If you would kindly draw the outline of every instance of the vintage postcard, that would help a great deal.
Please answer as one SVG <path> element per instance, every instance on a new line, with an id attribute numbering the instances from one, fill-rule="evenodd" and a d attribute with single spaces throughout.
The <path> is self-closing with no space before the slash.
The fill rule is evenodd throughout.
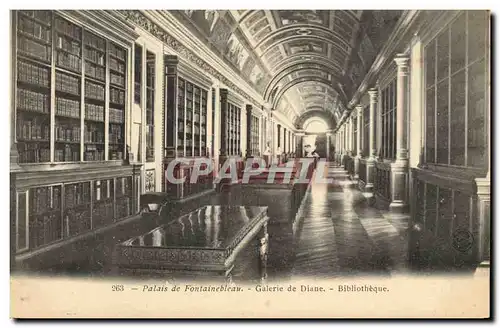
<path id="1" fill-rule="evenodd" d="M 10 10 L 10 254 L 11 318 L 490 318 L 490 206 L 491 14 L 488 10 L 134 10 Z"/>

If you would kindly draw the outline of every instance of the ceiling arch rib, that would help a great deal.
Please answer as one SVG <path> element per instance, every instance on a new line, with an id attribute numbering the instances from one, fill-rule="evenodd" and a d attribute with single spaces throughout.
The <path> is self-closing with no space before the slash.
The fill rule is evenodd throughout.
<path id="1" fill-rule="evenodd" d="M 310 70 L 308 71 L 304 71 L 305 75 L 297 76 L 292 76 L 293 78 L 288 82 L 277 85 L 270 93 L 268 97 L 265 98 L 266 100 L 274 105 L 278 104 L 281 98 L 289 89 L 302 83 L 306 83 L 314 85 L 323 86 L 331 90 L 333 95 L 339 100 L 339 104 L 342 108 L 346 108 L 347 99 L 344 94 L 342 89 L 337 85 L 331 83 L 333 82 L 320 73 L 325 73 L 320 70 Z M 313 72 L 318 74 L 312 74 Z"/>
<path id="2" fill-rule="evenodd" d="M 264 90 L 264 99 L 268 98 L 269 94 L 284 78 L 293 74 L 294 73 L 302 71 L 315 70 L 325 72 L 330 75 L 327 79 L 334 81 L 342 79 L 341 72 L 337 71 L 329 66 L 322 64 L 324 63 L 308 62 L 297 62 L 299 63 L 294 63 L 284 68 L 280 71 L 274 75 L 274 76 L 269 82 Z"/>
<path id="3" fill-rule="evenodd" d="M 305 82 L 295 87 L 296 91 L 299 93 L 300 97 L 301 108 L 302 112 L 316 109 L 334 112 L 339 112 L 338 100 L 338 96 L 331 89 L 321 85 L 318 85 L 314 82 Z M 287 93 L 292 90 L 288 90 L 283 96 L 287 96 Z"/>
<path id="4" fill-rule="evenodd" d="M 303 63 L 303 64 L 308 63 L 322 64 L 322 65 L 330 67 L 332 69 L 339 70 L 343 75 L 344 68 L 336 62 L 322 55 L 316 54 L 318 53 L 309 52 L 307 53 L 301 53 L 286 57 L 286 58 L 279 62 L 273 67 L 272 71 L 274 75 L 278 73 L 287 67 L 298 64 Z"/>
<path id="5" fill-rule="evenodd" d="M 284 84 L 281 90 L 277 91 L 274 99 L 272 99 L 273 108 L 278 108 L 279 103 L 284 94 L 290 89 L 302 83 L 306 83 L 316 85 L 322 85 L 334 91 L 338 95 L 337 90 L 332 86 L 330 81 L 322 77 L 316 76 L 306 76 L 295 79 L 285 84 Z M 338 101 L 337 107 L 338 106 L 342 107 L 340 108 L 345 108 L 345 100 Z"/>
<path id="6" fill-rule="evenodd" d="M 298 24 L 296 25 L 279 29 L 274 32 L 268 34 L 254 46 L 256 49 L 263 50 L 270 48 L 283 41 L 289 38 L 296 37 L 315 37 L 329 41 L 333 40 L 341 43 L 335 46 L 345 51 L 349 51 L 350 44 L 345 42 L 341 35 L 336 32 L 321 26 L 315 26 L 307 24 Z"/>

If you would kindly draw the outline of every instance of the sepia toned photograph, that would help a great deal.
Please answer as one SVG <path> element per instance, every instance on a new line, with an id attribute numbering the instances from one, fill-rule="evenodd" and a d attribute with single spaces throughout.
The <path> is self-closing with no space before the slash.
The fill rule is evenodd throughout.
<path id="1" fill-rule="evenodd" d="M 9 10 L 10 188 L 10 316 L 14 318 L 396 318 L 490 318 L 491 172 L 491 14 L 489 10 L 167 10 L 13 10 Z"/>

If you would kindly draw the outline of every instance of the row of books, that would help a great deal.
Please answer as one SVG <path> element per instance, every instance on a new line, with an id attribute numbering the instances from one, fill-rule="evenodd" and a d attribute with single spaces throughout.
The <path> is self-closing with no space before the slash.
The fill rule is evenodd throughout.
<path id="1" fill-rule="evenodd" d="M 106 179 L 104 180 L 97 180 L 92 183 L 94 183 L 93 192 L 93 198 L 96 202 L 104 200 L 110 200 L 113 198 L 114 186 L 114 180 L 112 179 Z"/>
<path id="2" fill-rule="evenodd" d="M 61 18 L 57 17 L 55 21 L 55 26 L 57 31 L 72 38 L 79 40 L 81 40 L 81 29 L 80 27 L 65 20 Z"/>
<path id="3" fill-rule="evenodd" d="M 104 143 L 104 133 L 103 129 L 99 125 L 90 123 L 91 124 L 87 123 L 85 125 L 84 138 L 84 142 L 87 143 Z"/>
<path id="4" fill-rule="evenodd" d="M 154 89 L 152 89 L 148 88 L 146 94 L 146 108 L 149 109 L 153 109 L 154 101 Z"/>
<path id="5" fill-rule="evenodd" d="M 116 178 L 116 186 L 115 188 L 116 196 L 129 195 L 131 194 L 132 190 L 132 178 L 130 177 L 118 177 L 120 178 Z"/>
<path id="6" fill-rule="evenodd" d="M 78 42 L 73 40 L 69 40 L 59 35 L 56 40 L 56 45 L 58 49 L 61 49 L 71 53 L 74 55 L 79 56 L 81 55 L 81 44 Z"/>
<path id="7" fill-rule="evenodd" d="M 80 160 L 80 150 L 78 149 L 73 148 L 69 145 L 65 145 L 63 149 L 55 149 L 54 154 L 54 161 L 57 162 L 76 162 Z"/>
<path id="8" fill-rule="evenodd" d="M 48 141 L 50 137 L 50 127 L 45 120 L 41 120 L 37 118 L 31 119 L 33 120 L 19 119 L 18 122 L 17 131 L 17 135 L 18 139 L 27 140 L 44 140 Z"/>
<path id="9" fill-rule="evenodd" d="M 110 68 L 120 73 L 125 74 L 125 64 L 121 63 L 117 60 L 114 58 L 110 58 L 110 63 L 109 61 L 110 67 Z"/>
<path id="10" fill-rule="evenodd" d="M 61 227 L 61 215 L 60 211 L 55 213 L 50 213 L 39 215 L 31 216 L 29 225 L 30 239 L 29 244 L 31 249 L 39 247 L 61 239 L 62 238 Z"/>
<path id="11" fill-rule="evenodd" d="M 102 52 L 89 48 L 85 48 L 84 51 L 84 56 L 86 60 L 99 65 L 104 66 L 105 66 L 105 54 Z"/>
<path id="12" fill-rule="evenodd" d="M 120 48 L 111 43 L 110 44 L 110 48 L 109 53 L 113 56 L 123 61 L 125 61 L 125 56 L 126 54 L 124 49 L 120 49 Z"/>
<path id="13" fill-rule="evenodd" d="M 81 130 L 80 126 L 75 126 L 73 125 L 56 122 L 55 129 L 55 141 L 79 142 L 81 139 Z"/>
<path id="14" fill-rule="evenodd" d="M 85 96 L 89 98 L 100 100 L 104 100 L 105 98 L 105 90 L 104 86 L 87 81 L 85 81 Z"/>
<path id="15" fill-rule="evenodd" d="M 94 78 L 98 80 L 105 81 L 106 74 L 105 69 L 104 67 L 97 66 L 91 62 L 87 62 L 85 65 L 85 75 Z"/>
<path id="16" fill-rule="evenodd" d="M 109 122 L 112 123 L 124 123 L 124 111 L 120 109 L 113 108 L 109 108 Z"/>
<path id="17" fill-rule="evenodd" d="M 131 208 L 132 202 L 130 196 L 126 196 L 116 200 L 116 216 L 119 218 L 123 218 L 131 215 L 132 214 L 131 210 L 133 209 Z"/>
<path id="18" fill-rule="evenodd" d="M 50 161 L 50 152 L 49 145 L 36 143 L 18 143 L 18 147 L 19 161 L 21 163 L 42 163 Z"/>
<path id="19" fill-rule="evenodd" d="M 51 46 L 41 44 L 37 42 L 27 38 L 20 36 L 18 40 L 18 51 L 22 54 L 36 58 L 43 61 L 50 61 L 52 57 L 51 56 L 52 51 Z"/>
<path id="20" fill-rule="evenodd" d="M 110 83 L 113 84 L 123 87 L 125 86 L 125 77 L 117 74 L 111 73 L 110 76 Z"/>
<path id="21" fill-rule="evenodd" d="M 19 17 L 18 26 L 18 31 L 29 35 L 34 38 L 39 40 L 45 43 L 51 43 L 51 28 L 34 21 L 28 18 L 24 17 Z"/>
<path id="22" fill-rule="evenodd" d="M 107 200 L 109 201 L 96 203 L 93 209 L 92 215 L 92 219 L 93 227 L 98 228 L 109 224 L 114 222 L 114 205 L 111 200 Z"/>
<path id="23" fill-rule="evenodd" d="M 56 90 L 76 95 L 80 95 L 80 79 L 60 72 L 56 72 Z"/>
<path id="24" fill-rule="evenodd" d="M 95 145 L 86 145 L 84 155 L 84 160 L 87 161 L 101 161 L 105 160 L 104 151 L 100 149 Z"/>
<path id="25" fill-rule="evenodd" d="M 153 110 L 149 109 L 146 109 L 146 125 L 153 125 L 154 123 L 154 114 Z"/>
<path id="26" fill-rule="evenodd" d="M 123 159 L 123 151 L 119 150 L 122 149 L 121 146 L 113 146 L 115 147 L 110 147 L 109 156 L 109 160 L 119 160 Z"/>
<path id="27" fill-rule="evenodd" d="M 50 76 L 49 69 L 35 65 L 27 63 L 23 61 L 18 61 L 18 80 L 24 82 L 37 85 L 48 87 L 50 83 Z"/>
<path id="28" fill-rule="evenodd" d="M 51 11 L 43 10 L 21 10 L 20 12 L 24 15 L 41 21 L 50 26 L 51 24 L 52 18 Z"/>
<path id="29" fill-rule="evenodd" d="M 81 205 L 90 203 L 91 197 L 90 182 L 81 182 L 83 183 L 67 184 L 65 185 L 64 206 L 65 209 L 72 208 Z"/>
<path id="30" fill-rule="evenodd" d="M 85 106 L 85 118 L 87 119 L 104 122 L 104 107 L 100 105 L 98 105 L 86 103 Z"/>
<path id="31" fill-rule="evenodd" d="M 30 213 L 39 213 L 61 208 L 61 186 L 53 186 L 49 187 L 42 187 L 34 188 L 30 190 Z"/>
<path id="32" fill-rule="evenodd" d="M 110 101 L 115 104 L 119 104 L 124 105 L 125 103 L 125 93 L 123 90 L 113 89 L 115 88 L 110 88 Z"/>
<path id="33" fill-rule="evenodd" d="M 81 72 L 81 68 L 82 62 L 80 57 L 76 55 L 67 53 L 65 52 L 57 52 L 56 61 L 56 65 L 79 73 Z"/>
<path id="34" fill-rule="evenodd" d="M 64 238 L 75 236 L 90 230 L 91 228 L 91 212 L 90 207 L 84 207 L 82 208 L 74 209 L 70 209 L 64 213 Z"/>
<path id="35" fill-rule="evenodd" d="M 26 110 L 46 113 L 50 113 L 50 97 L 49 95 L 36 92 L 19 88 L 17 90 L 17 108 Z"/>
<path id="36" fill-rule="evenodd" d="M 62 98 L 60 97 L 56 97 L 56 115 L 78 118 L 80 117 L 80 103 L 79 101 Z"/>
<path id="37" fill-rule="evenodd" d="M 99 37 L 87 32 L 85 35 L 84 43 L 92 47 L 100 49 L 104 52 L 106 47 L 106 41 L 103 39 Z"/>
<path id="38" fill-rule="evenodd" d="M 120 144 L 124 142 L 123 137 L 123 127 L 120 125 L 110 125 L 109 130 L 109 143 L 118 144 Z"/>

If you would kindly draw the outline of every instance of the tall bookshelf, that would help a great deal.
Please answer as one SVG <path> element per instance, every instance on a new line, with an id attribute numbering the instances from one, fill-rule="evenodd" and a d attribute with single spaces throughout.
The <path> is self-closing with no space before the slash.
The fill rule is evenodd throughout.
<path id="1" fill-rule="evenodd" d="M 185 137 L 185 105 L 186 107 L 185 98 L 185 93 L 186 83 L 184 79 L 178 78 L 178 93 L 177 126 L 177 154 L 180 158 L 185 156 L 185 141 L 184 143 Z"/>
<path id="2" fill-rule="evenodd" d="M 201 104 L 200 125 L 200 132 L 201 136 L 200 141 L 201 152 L 201 156 L 208 156 L 207 151 L 207 101 L 208 93 L 207 91 L 202 89 L 201 92 Z"/>
<path id="3" fill-rule="evenodd" d="M 111 41 L 97 35 L 51 11 L 16 11 L 16 138 L 20 164 L 82 162 L 112 160 L 122 160 L 125 156 L 125 130 L 127 51 Z M 109 151 L 106 155 L 106 142 Z"/>
<path id="4" fill-rule="evenodd" d="M 109 73 L 110 78 L 109 89 L 109 138 L 108 136 L 109 159 L 114 160 L 119 160 L 124 158 L 125 148 L 124 150 L 125 134 L 125 105 L 126 83 L 126 71 L 127 55 L 126 50 L 111 42 L 109 44 Z"/>
<path id="5" fill-rule="evenodd" d="M 85 93 L 84 142 L 84 161 L 100 161 L 105 159 L 105 95 L 106 73 L 106 41 L 103 39 L 89 32 L 85 31 L 84 57 L 85 63 L 85 79 L 89 82 L 86 86 Z"/>
<path id="6" fill-rule="evenodd" d="M 251 117 L 251 127 L 251 139 L 252 140 L 248 141 L 250 149 L 252 150 L 252 154 L 255 156 L 259 156 L 259 135 L 260 137 L 259 130 L 259 118 L 253 115 Z"/>
<path id="7" fill-rule="evenodd" d="M 42 163 L 51 161 L 51 145 L 52 139 L 50 129 L 54 122 L 51 116 L 52 100 L 52 73 L 53 17 L 51 11 L 23 11 L 18 13 L 17 20 L 17 62 L 16 109 L 17 125 L 16 138 L 18 143 L 19 163 Z"/>
<path id="8" fill-rule="evenodd" d="M 146 161 L 150 162 L 154 162 L 155 154 L 154 148 L 155 144 L 154 133 L 154 119 L 155 113 L 154 109 L 155 105 L 155 79 L 156 75 L 155 71 L 155 67 L 156 55 L 148 51 L 147 50 L 146 59 Z"/>
<path id="9" fill-rule="evenodd" d="M 241 108 L 229 102 L 228 104 L 227 119 L 227 127 L 228 131 L 227 136 L 228 140 L 227 145 L 227 152 L 228 156 L 233 156 L 240 155 L 241 149 L 240 150 L 241 130 Z"/>
<path id="10" fill-rule="evenodd" d="M 207 156 L 207 152 L 206 148 L 207 142 L 207 103 L 208 91 L 193 83 L 182 78 L 178 78 L 177 131 L 177 155 L 180 157 L 194 157 Z"/>

